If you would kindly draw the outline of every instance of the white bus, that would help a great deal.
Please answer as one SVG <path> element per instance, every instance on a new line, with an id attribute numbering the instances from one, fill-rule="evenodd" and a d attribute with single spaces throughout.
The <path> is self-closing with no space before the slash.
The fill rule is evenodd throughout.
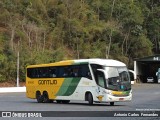
<path id="1" fill-rule="evenodd" d="M 82 59 L 78 60 L 72 60 L 62 61 L 54 63 L 35 65 L 31 65 L 27 67 L 26 82 L 26 95 L 28 98 L 37 99 L 38 102 L 53 102 L 54 100 L 58 103 L 68 103 L 72 100 L 80 100 L 87 101 L 91 106 L 95 102 L 109 102 L 113 107 L 114 102 L 118 102 L 131 101 L 132 97 L 131 83 L 128 70 L 125 64 L 119 61 L 108 59 Z"/>

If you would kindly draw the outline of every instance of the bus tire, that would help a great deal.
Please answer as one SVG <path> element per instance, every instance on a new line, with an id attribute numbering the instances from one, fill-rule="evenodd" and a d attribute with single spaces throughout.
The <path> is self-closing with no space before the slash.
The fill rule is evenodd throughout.
<path id="1" fill-rule="evenodd" d="M 113 106 L 114 106 L 114 102 L 110 102 L 110 105 Z"/>
<path id="2" fill-rule="evenodd" d="M 93 97 L 91 93 L 88 93 L 88 103 L 89 105 L 93 105 Z"/>
<path id="3" fill-rule="evenodd" d="M 62 103 L 62 101 L 60 100 L 56 100 L 57 103 Z"/>
<path id="4" fill-rule="evenodd" d="M 62 100 L 63 105 L 64 104 L 67 104 L 71 101 L 69 100 Z"/>
<path id="5" fill-rule="evenodd" d="M 48 96 L 48 93 L 47 92 L 43 92 L 43 102 L 46 103 L 50 103 L 51 102 Z"/>
<path id="6" fill-rule="evenodd" d="M 36 94 L 36 98 L 38 103 L 43 103 L 43 95 L 41 95 L 40 91 L 37 91 Z"/>

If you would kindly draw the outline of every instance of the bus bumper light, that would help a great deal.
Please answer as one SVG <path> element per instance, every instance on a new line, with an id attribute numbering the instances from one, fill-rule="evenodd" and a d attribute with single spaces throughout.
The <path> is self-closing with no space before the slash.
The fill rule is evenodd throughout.
<path id="1" fill-rule="evenodd" d="M 123 98 L 119 98 L 120 101 L 123 101 L 125 99 Z"/>

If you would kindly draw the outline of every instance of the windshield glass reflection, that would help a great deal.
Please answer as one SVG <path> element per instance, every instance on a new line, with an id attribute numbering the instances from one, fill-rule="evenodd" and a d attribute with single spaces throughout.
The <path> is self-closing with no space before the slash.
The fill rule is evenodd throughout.
<path id="1" fill-rule="evenodd" d="M 131 88 L 130 79 L 128 71 L 126 67 L 105 67 L 105 69 L 107 73 L 108 76 L 106 77 L 108 78 L 106 84 L 107 82 L 107 88 L 112 90 L 125 91 L 130 90 Z"/>

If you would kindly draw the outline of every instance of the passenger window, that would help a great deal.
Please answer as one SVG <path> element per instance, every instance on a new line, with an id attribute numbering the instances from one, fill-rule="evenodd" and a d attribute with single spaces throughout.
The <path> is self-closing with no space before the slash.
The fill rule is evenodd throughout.
<path id="1" fill-rule="evenodd" d="M 86 64 L 87 65 L 81 65 L 80 68 L 80 73 L 79 73 L 81 77 L 85 77 L 91 80 L 92 80 L 91 74 L 89 68 L 90 67 Z"/>
<path id="2" fill-rule="evenodd" d="M 86 64 L 87 65 L 75 65 L 63 66 L 59 66 L 45 67 L 29 68 L 27 70 L 27 76 L 31 78 L 53 78 L 60 77 L 58 78 L 73 77 L 85 77 L 89 79 L 92 79 L 91 74 L 89 68 L 90 67 Z"/>
<path id="3" fill-rule="evenodd" d="M 57 77 L 57 71 L 56 67 L 50 67 L 49 70 L 49 76 L 50 78 L 54 78 Z"/>

